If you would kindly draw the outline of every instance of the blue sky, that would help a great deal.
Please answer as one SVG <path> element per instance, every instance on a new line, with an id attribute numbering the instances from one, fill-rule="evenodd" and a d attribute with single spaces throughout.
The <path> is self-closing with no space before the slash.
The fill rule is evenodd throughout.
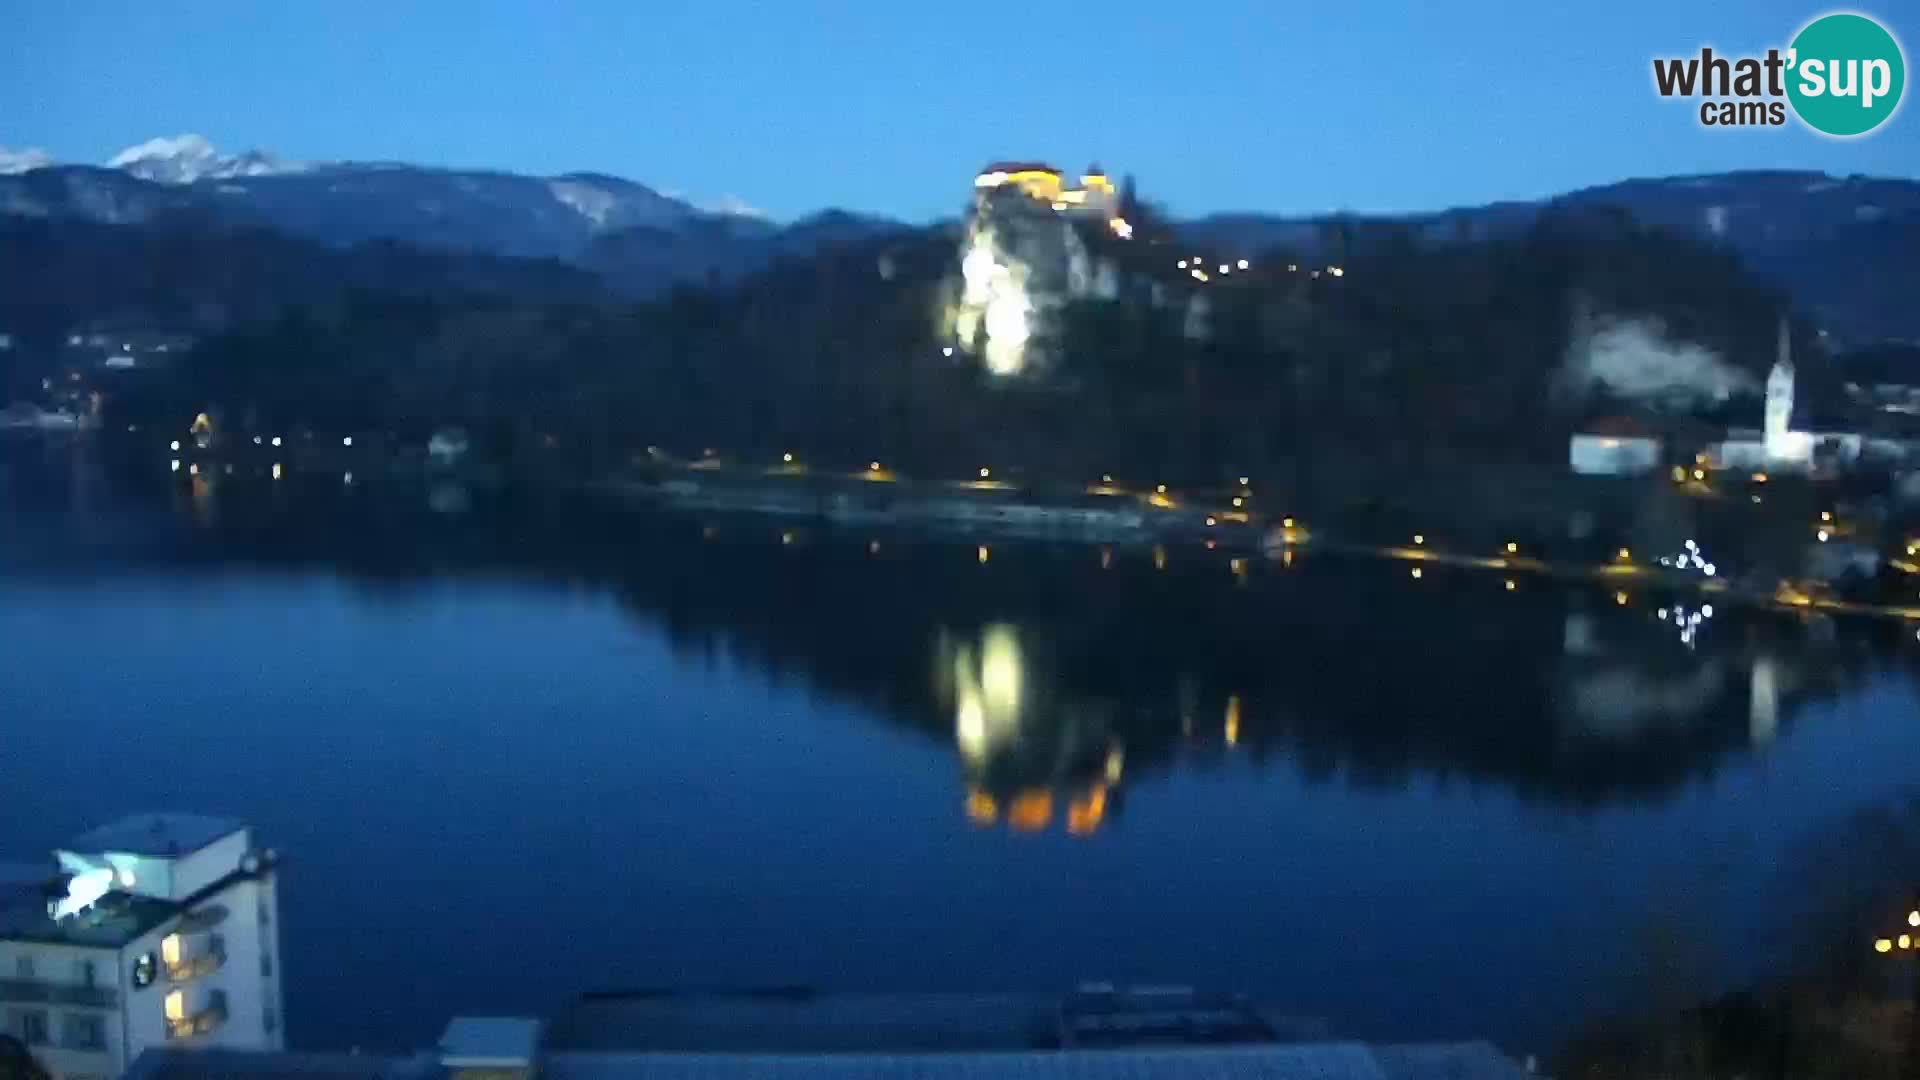
<path id="1" fill-rule="evenodd" d="M 1764 167 L 1911 176 L 1920 173 L 1920 112 L 1910 103 L 1873 137 L 1844 142 L 1789 128 L 1703 130 L 1691 105 L 1656 98 L 1649 73 L 1652 56 L 1779 46 L 1824 7 L 1770 0 L 1725 4 L 1685 0 L 1380 2 L 1134 2 L 921 4 L 597 2 L 205 0 L 159 3 L 28 0 L 10 5 L 0 35 L 0 145 L 43 147 L 62 160 L 96 161 L 156 135 L 200 132 L 228 151 L 258 147 L 299 159 L 387 159 L 543 173 L 591 170 L 623 175 L 706 203 L 731 195 L 783 218 L 834 205 L 922 220 L 956 211 L 976 167 L 995 157 L 1043 158 L 1074 169 L 1095 158 L 1183 216 L 1216 211 L 1414 210 L 1552 193 L 1629 177 Z M 1888 22 L 1914 59 L 1920 12 L 1886 0 L 1859 10 Z"/>

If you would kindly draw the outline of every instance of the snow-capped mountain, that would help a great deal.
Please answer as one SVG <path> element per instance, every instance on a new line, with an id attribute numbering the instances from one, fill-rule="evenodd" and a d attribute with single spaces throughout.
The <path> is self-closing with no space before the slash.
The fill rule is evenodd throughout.
<path id="1" fill-rule="evenodd" d="M 335 249 L 396 245 L 424 252 L 560 260 L 596 273 L 624 293 L 642 295 L 681 281 L 726 280 L 783 255 L 794 255 L 888 231 L 896 225 L 852 218 L 831 230 L 800 223 L 784 228 L 734 197 L 705 206 L 619 177 L 585 171 L 541 178 L 498 171 L 450 169 L 395 162 L 286 162 L 260 151 L 228 156 L 203 136 L 189 134 L 149 140 L 113 156 L 106 167 L 50 163 L 44 154 L 11 156 L 21 167 L 0 172 L 0 215 L 123 226 L 158 225 L 195 231 L 267 228 Z"/>
<path id="2" fill-rule="evenodd" d="M 0 145 L 0 175 L 14 175 L 49 166 L 54 163 L 52 158 L 46 151 L 36 148 L 24 148 L 16 150 Z"/>
<path id="3" fill-rule="evenodd" d="M 109 160 L 108 166 L 154 182 L 172 184 L 189 184 L 204 180 L 280 175 L 305 171 L 308 167 L 298 163 L 284 162 L 262 151 L 252 150 L 236 155 L 222 155 L 206 137 L 196 134 L 155 138 L 123 150 Z"/>

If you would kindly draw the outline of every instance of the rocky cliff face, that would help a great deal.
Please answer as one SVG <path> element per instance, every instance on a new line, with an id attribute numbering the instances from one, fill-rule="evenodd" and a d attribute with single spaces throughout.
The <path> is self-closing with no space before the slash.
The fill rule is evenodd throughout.
<path id="1" fill-rule="evenodd" d="M 1010 377 L 1044 372 L 1055 358 L 1059 311 L 1071 300 L 1092 297 L 1114 298 L 1118 291 L 1118 274 L 1112 265 L 1094 260 L 1072 221 L 1018 190 L 1000 190 L 981 195 L 966 223 L 960 247 L 957 297 L 948 315 L 953 342 L 967 355 L 978 358 L 995 376 Z"/>

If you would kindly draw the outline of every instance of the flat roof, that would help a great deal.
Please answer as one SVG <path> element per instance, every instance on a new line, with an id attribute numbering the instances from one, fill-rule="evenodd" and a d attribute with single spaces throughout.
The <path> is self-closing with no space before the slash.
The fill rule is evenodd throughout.
<path id="1" fill-rule="evenodd" d="M 1142 1077 L 1203 1080 L 1525 1080 L 1526 1072 L 1483 1043 L 1378 1048 L 1359 1043 L 1312 1043 L 1230 1048 L 905 1055 L 868 1054 L 824 1055 L 620 1054 L 570 1053 L 547 1055 L 539 1064 L 541 1080 L 884 1080 L 905 1076 L 926 1080 L 979 1080 L 1006 1077 L 1028 1080 L 1132 1080 Z M 125 1075 L 128 1080 L 425 1080 L 446 1075 L 434 1059 L 275 1052 L 155 1048 L 145 1052 Z"/>
<path id="2" fill-rule="evenodd" d="M 0 892 L 0 939 L 89 948 L 118 949 L 166 922 L 179 911 L 179 905 L 171 901 L 120 892 L 110 892 L 85 912 L 56 922 L 48 913 L 46 891 L 36 888 L 11 888 Z"/>
<path id="3" fill-rule="evenodd" d="M 1484 1045 L 1486 1053 L 1416 1052 L 1414 1048 L 1398 1048 L 1384 1059 L 1363 1043 L 1313 1043 L 1219 1048 L 1143 1049 L 962 1054 L 875 1055 L 555 1054 L 542 1060 L 542 1080 L 804 1080 L 832 1077 L 838 1080 L 876 1080 L 906 1076 L 922 1080 L 981 1080 L 988 1077 L 1027 1080 L 1131 1080 L 1142 1077 L 1210 1080 L 1525 1080 L 1525 1071 Z"/>
<path id="4" fill-rule="evenodd" d="M 152 812 L 133 815 L 93 829 L 74 839 L 66 850 L 82 853 L 98 853 L 111 852 L 165 858 L 191 853 L 244 828 L 243 824 L 230 819 L 188 813 Z"/>
<path id="5" fill-rule="evenodd" d="M 509 1067 L 533 1063 L 539 1055 L 542 1025 L 538 1020 L 513 1017 L 456 1017 L 450 1022 L 439 1043 L 442 1061 L 449 1066 L 472 1067 Z"/>
<path id="6" fill-rule="evenodd" d="M 438 1080 L 445 1075 L 431 1057 L 400 1058 L 372 1055 L 164 1048 L 147 1049 L 124 1075 L 124 1080 L 354 1080 Z"/>

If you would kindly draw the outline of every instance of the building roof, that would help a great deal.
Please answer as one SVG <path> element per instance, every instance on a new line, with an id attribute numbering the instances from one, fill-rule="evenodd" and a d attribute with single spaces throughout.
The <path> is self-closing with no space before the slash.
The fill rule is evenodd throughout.
<path id="1" fill-rule="evenodd" d="M 445 1075 L 437 1061 L 428 1055 L 406 1058 L 350 1054 L 329 1054 L 170 1048 L 147 1049 L 124 1075 L 123 1080 L 332 1080 L 438 1080 Z"/>
<path id="2" fill-rule="evenodd" d="M 506 1068 L 528 1065 L 539 1056 L 543 1024 L 536 1020 L 511 1017 L 456 1017 L 449 1024 L 439 1043 L 442 1062 L 450 1066 L 481 1068 Z"/>
<path id="3" fill-rule="evenodd" d="M 178 912 L 180 906 L 171 901 L 112 891 L 85 912 L 57 921 L 48 914 L 48 892 L 44 886 L 0 888 L 0 939 L 89 948 L 118 949 L 166 922 Z"/>
<path id="4" fill-rule="evenodd" d="M 244 828 L 239 822 L 224 818 L 182 813 L 141 813 L 95 828 L 74 839 L 67 850 L 83 853 L 121 853 L 152 857 L 170 858 L 196 851 Z"/>
<path id="5" fill-rule="evenodd" d="M 1485 1043 L 1372 1047 L 1358 1043 L 1312 1043 L 1219 1048 L 907 1055 L 867 1054 L 764 1055 L 563 1053 L 545 1056 L 538 1065 L 541 1080 L 875 1080 L 909 1076 L 922 1080 L 1099 1080 L 1146 1077 L 1205 1080 L 1524 1080 L 1526 1073 Z M 426 1055 L 404 1058 L 276 1052 L 155 1048 L 144 1052 L 125 1075 L 125 1080 L 421 1080 L 446 1076 L 438 1061 Z"/>
<path id="6" fill-rule="evenodd" d="M 1146 1077 L 1172 1080 L 1522 1080 L 1527 1074 L 1487 1046 L 1483 1053 L 1414 1053 L 1399 1047 L 1388 1062 L 1361 1043 L 1313 1043 L 1210 1048 L 1148 1048 L 1119 1050 L 903 1055 L 855 1054 L 834 1055 L 564 1054 L 547 1056 L 541 1063 L 542 1080 L 817 1080 L 876 1080 L 906 1076 L 922 1080 L 984 1080 L 991 1077 L 1019 1080 L 1097 1080 Z"/>
<path id="7" fill-rule="evenodd" d="M 1011 173 L 1028 172 L 1046 172 L 1058 175 L 1062 171 L 1052 165 L 1040 162 L 1000 161 L 989 164 L 980 170 L 981 175 L 999 172 Z"/>

